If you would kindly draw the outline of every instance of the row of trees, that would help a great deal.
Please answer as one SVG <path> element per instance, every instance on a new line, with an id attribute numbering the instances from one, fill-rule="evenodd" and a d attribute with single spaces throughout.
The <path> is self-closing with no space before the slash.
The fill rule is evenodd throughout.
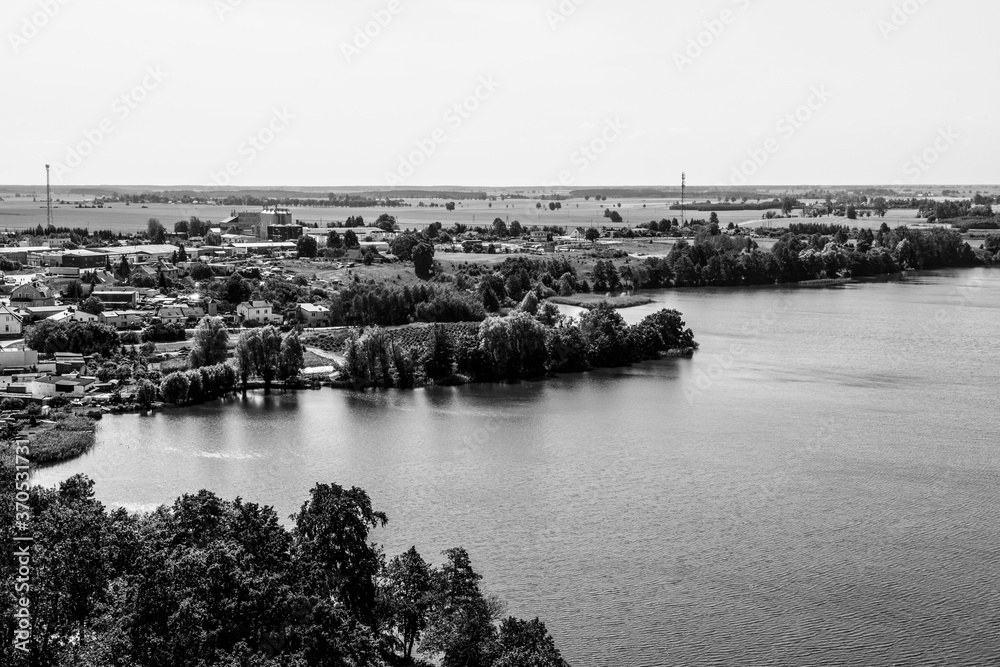
<path id="1" fill-rule="evenodd" d="M 692 349 L 698 346 L 678 311 L 664 310 L 647 317 L 639 325 L 629 326 L 617 311 L 605 304 L 585 313 L 577 325 L 534 303 L 536 314 L 530 312 L 533 292 L 524 299 L 526 307 L 507 317 L 489 317 L 472 332 L 451 333 L 443 326 L 434 327 L 428 342 L 422 346 L 408 346 L 382 328 L 371 328 L 346 340 L 344 351 L 345 361 L 341 369 L 342 378 L 358 388 L 377 387 L 409 388 L 429 383 L 449 382 L 458 374 L 471 381 L 511 380 L 541 375 L 547 372 L 582 372 L 592 368 L 621 366 L 659 357 L 667 351 Z"/>
<path id="2" fill-rule="evenodd" d="M 362 489 L 317 483 L 286 531 L 273 508 L 238 499 L 226 502 L 209 491 L 187 494 L 147 514 L 133 514 L 121 509 L 109 512 L 95 496 L 93 480 L 74 475 L 56 488 L 32 487 L 18 480 L 8 454 L 0 462 L 0 486 L 11 499 L 21 489 L 32 517 L 30 600 L 32 634 L 15 651 L 17 558 L 0 559 L 0 638 L 7 648 L 0 653 L 0 666 L 149 667 L 284 667 L 413 664 L 415 654 L 447 667 L 566 666 L 542 622 L 501 618 L 502 604 L 482 592 L 468 553 L 461 548 L 446 550 L 441 567 L 429 566 L 414 548 L 388 561 L 370 539 L 371 530 L 388 522 Z M 0 508 L 0 540 L 13 545 L 15 510 L 12 502 Z"/>
<path id="3" fill-rule="evenodd" d="M 844 227 L 800 225 L 800 229 L 818 230 L 810 235 L 789 233 L 781 237 L 770 252 L 760 250 L 752 239 L 701 233 L 691 242 L 679 240 L 665 259 L 649 258 L 617 267 L 610 261 L 598 261 L 593 269 L 594 290 L 601 292 L 622 288 L 763 285 L 794 282 L 823 278 L 873 276 L 908 269 L 915 270 L 972 266 L 982 262 L 957 232 L 946 230 L 917 231 L 904 228 L 857 231 L 854 246 L 848 243 L 848 233 Z M 833 232 L 832 236 L 820 232 Z"/>
<path id="4" fill-rule="evenodd" d="M 365 326 L 392 326 L 406 324 L 414 321 L 445 322 L 480 321 L 485 318 L 484 308 L 474 295 L 459 290 L 448 284 L 422 284 L 402 286 L 359 282 L 350 284 L 340 291 L 330 295 L 329 303 L 333 322 L 338 325 Z"/>
<path id="5" fill-rule="evenodd" d="M 252 377 L 260 378 L 264 385 L 265 393 L 270 393 L 274 380 L 288 383 L 296 379 L 304 367 L 304 349 L 297 331 L 293 330 L 283 336 L 278 328 L 269 325 L 261 328 L 246 330 L 241 333 L 236 343 L 235 354 L 239 376 L 244 388 Z"/>

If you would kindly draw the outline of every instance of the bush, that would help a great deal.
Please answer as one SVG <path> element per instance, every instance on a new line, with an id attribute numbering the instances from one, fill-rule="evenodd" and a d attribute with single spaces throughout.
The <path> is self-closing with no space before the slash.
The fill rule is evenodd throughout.
<path id="1" fill-rule="evenodd" d="M 184 325 L 174 324 L 170 325 L 158 324 L 153 324 L 142 331 L 141 337 L 144 342 L 168 342 L 183 341 L 186 337 Z"/>
<path id="2" fill-rule="evenodd" d="M 64 396 L 55 396 L 50 399 L 48 404 L 50 408 L 55 409 L 59 409 L 64 407 L 70 404 L 70 400 Z"/>
<path id="3" fill-rule="evenodd" d="M 5 398 L 0 401 L 0 410 L 9 411 L 20 411 L 25 409 L 25 401 L 14 398 Z"/>

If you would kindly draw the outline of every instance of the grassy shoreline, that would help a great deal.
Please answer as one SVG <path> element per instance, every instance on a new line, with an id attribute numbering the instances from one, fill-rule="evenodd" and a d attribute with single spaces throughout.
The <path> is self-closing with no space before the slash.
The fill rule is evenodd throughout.
<path id="1" fill-rule="evenodd" d="M 653 303 L 653 299 L 648 297 L 635 295 L 617 296 L 608 296 L 600 294 L 593 294 L 582 293 L 569 296 L 557 296 L 547 299 L 553 303 L 590 309 L 605 303 L 616 309 L 634 307 Z"/>

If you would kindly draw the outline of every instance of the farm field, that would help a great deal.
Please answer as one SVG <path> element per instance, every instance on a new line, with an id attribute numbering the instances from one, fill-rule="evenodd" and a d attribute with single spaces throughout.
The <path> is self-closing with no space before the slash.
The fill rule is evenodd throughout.
<path id="1" fill-rule="evenodd" d="M 305 223 L 323 226 L 332 221 L 341 222 L 352 216 L 363 216 L 367 222 L 373 221 L 383 213 L 394 215 L 403 229 L 418 229 L 436 221 L 448 226 L 456 223 L 471 225 L 487 225 L 496 217 L 530 226 L 554 225 L 569 229 L 591 226 L 633 226 L 664 218 L 680 218 L 680 211 L 668 209 L 675 199 L 626 199 L 597 203 L 580 199 L 564 201 L 560 210 L 536 209 L 536 200 L 514 200 L 490 202 L 476 200 L 456 201 L 456 210 L 448 212 L 443 206 L 443 200 L 433 200 L 437 207 L 429 207 L 431 200 L 407 200 L 411 206 L 401 207 L 343 208 L 293 208 L 293 218 Z M 126 232 L 144 230 L 148 218 L 156 218 L 170 230 L 175 222 L 195 216 L 216 223 L 229 216 L 233 207 L 205 205 L 166 204 L 130 205 L 116 203 L 102 209 L 76 208 L 73 203 L 54 204 L 54 221 L 57 226 L 101 229 Z M 23 197 L 16 198 L 10 193 L 0 193 L 0 230 L 17 230 L 46 224 L 44 195 L 34 202 Z M 718 214 L 722 226 L 760 219 L 762 211 L 723 211 Z M 915 210 L 891 210 L 884 220 L 891 226 L 918 222 Z M 624 223 L 612 224 L 602 215 L 606 207 L 621 213 Z M 872 217 L 852 222 L 852 226 L 878 228 L 883 220 Z M 687 219 L 708 219 L 710 212 L 687 211 Z M 824 222 L 837 220 L 823 217 Z"/>

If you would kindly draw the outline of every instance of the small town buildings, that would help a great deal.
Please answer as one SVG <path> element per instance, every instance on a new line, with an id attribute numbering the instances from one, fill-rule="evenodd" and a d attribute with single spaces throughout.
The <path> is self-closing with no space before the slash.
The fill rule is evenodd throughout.
<path id="1" fill-rule="evenodd" d="M 131 264 L 142 263 L 159 260 L 170 260 L 174 253 L 178 251 L 180 247 L 169 244 L 151 244 L 147 245 L 117 246 L 92 249 L 96 252 L 107 255 L 113 266 L 117 267 L 123 256 Z"/>
<path id="2" fill-rule="evenodd" d="M 0 392 L 7 394 L 17 394 L 22 396 L 30 394 L 30 382 L 43 375 L 36 372 L 19 372 L 21 371 L 9 372 L 5 371 L 0 373 Z"/>
<path id="3" fill-rule="evenodd" d="M 162 306 L 156 310 L 155 316 L 165 325 L 182 325 L 186 324 L 188 318 L 183 309 L 178 306 Z"/>
<path id="4" fill-rule="evenodd" d="M 36 281 L 37 282 L 26 283 L 15 288 L 11 294 L 10 301 L 11 306 L 25 307 L 34 306 L 51 306 L 55 305 L 55 292 L 48 286 Z"/>
<path id="5" fill-rule="evenodd" d="M 98 315 L 100 323 L 110 325 L 120 330 L 138 328 L 142 325 L 145 313 L 143 311 L 129 310 L 106 310 Z"/>
<path id="6" fill-rule="evenodd" d="M 84 270 L 87 269 L 101 269 L 105 268 L 108 258 L 106 254 L 85 249 L 63 251 L 61 259 L 61 266 L 66 267 L 73 267 Z"/>
<path id="7" fill-rule="evenodd" d="M 23 317 L 8 306 L 0 306 L 0 336 L 9 337 L 20 337 L 23 330 Z"/>
<path id="8" fill-rule="evenodd" d="M 28 385 L 28 392 L 37 397 L 51 397 L 60 395 L 83 396 L 96 381 L 96 378 L 73 375 L 48 375 L 34 378 Z"/>
<path id="9" fill-rule="evenodd" d="M 282 320 L 281 316 L 274 314 L 272 305 L 266 301 L 241 302 L 237 307 L 237 320 L 241 323 L 250 321 L 262 324 L 280 324 Z"/>
<path id="10" fill-rule="evenodd" d="M 132 290 L 110 290 L 97 288 L 93 291 L 92 295 L 101 301 L 105 305 L 118 309 L 125 308 L 134 309 L 138 302 L 138 295 L 136 291 Z"/>
<path id="11" fill-rule="evenodd" d="M 70 307 L 57 314 L 50 317 L 49 320 L 57 322 L 99 322 L 98 315 L 93 314 Z"/>
<path id="12" fill-rule="evenodd" d="M 12 369 L 20 370 L 34 368 L 38 362 L 38 352 L 28 349 L 16 350 L 2 349 L 0 352 L 0 372 Z"/>
<path id="13" fill-rule="evenodd" d="M 313 328 L 331 326 L 331 314 L 329 309 L 323 306 L 307 303 L 297 304 L 296 311 L 296 316 L 298 320 L 308 327 Z"/>

